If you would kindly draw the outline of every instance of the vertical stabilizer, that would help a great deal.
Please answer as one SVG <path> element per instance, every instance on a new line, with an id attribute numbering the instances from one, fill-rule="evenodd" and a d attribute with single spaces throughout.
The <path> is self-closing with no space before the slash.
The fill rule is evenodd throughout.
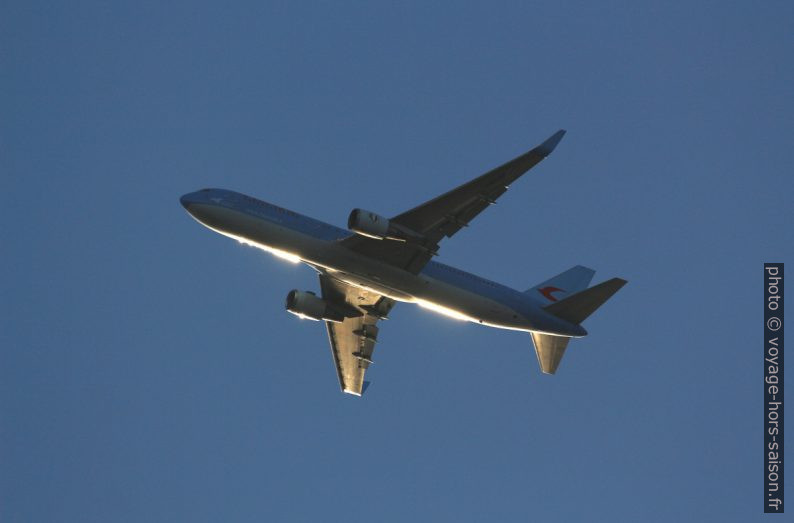
<path id="1" fill-rule="evenodd" d="M 592 279 L 595 272 L 593 269 L 578 265 L 561 273 L 524 292 L 533 300 L 543 305 L 546 305 L 560 301 L 573 294 L 587 288 Z"/>

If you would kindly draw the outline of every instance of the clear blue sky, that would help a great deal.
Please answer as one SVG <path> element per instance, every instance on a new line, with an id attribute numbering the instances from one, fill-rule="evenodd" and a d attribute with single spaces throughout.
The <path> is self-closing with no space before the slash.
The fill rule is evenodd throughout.
<path id="1" fill-rule="evenodd" d="M 438 3 L 321 2 L 302 6 L 256 2 L 10 2 L 0 7 L 0 161 L 2 268 L 0 327 L 0 518 L 3 522 L 278 521 L 749 521 L 762 519 L 761 404 L 762 262 L 793 260 L 794 6 L 791 2 L 695 2 L 670 6 L 632 2 Z M 235 189 L 341 226 L 354 206 L 394 215 L 489 169 L 540 142 L 560 127 L 569 131 L 558 149 L 467 229 L 443 245 L 439 260 L 522 289 L 578 263 L 597 268 L 596 281 L 622 276 L 631 283 L 585 324 L 592 335 L 571 343 L 557 377 L 540 375 L 529 335 L 463 324 L 402 304 L 382 327 L 368 394 L 361 400 L 340 394 L 323 326 L 285 314 L 283 300 L 290 288 L 317 290 L 315 273 L 216 235 L 195 223 L 178 204 L 179 195 L 207 186 Z"/>

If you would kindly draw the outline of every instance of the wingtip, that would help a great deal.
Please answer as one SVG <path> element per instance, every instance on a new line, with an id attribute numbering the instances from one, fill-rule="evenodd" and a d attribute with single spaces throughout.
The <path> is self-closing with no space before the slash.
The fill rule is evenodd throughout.
<path id="1" fill-rule="evenodd" d="M 544 157 L 550 155 L 557 146 L 567 131 L 560 129 L 540 145 L 537 148 L 537 152 L 543 155 Z"/>

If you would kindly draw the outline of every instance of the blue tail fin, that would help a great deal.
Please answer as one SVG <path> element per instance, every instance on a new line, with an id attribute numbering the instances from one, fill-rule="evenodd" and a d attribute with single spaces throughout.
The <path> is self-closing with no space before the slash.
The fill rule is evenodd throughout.
<path id="1" fill-rule="evenodd" d="M 593 269 L 578 265 L 524 292 L 531 298 L 544 306 L 554 303 L 580 291 L 587 288 L 593 277 L 595 272 Z"/>

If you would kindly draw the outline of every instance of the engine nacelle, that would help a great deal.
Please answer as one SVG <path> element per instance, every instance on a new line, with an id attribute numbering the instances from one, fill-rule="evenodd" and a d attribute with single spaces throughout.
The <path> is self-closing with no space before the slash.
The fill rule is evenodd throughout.
<path id="1" fill-rule="evenodd" d="M 340 322 L 344 321 L 344 315 L 321 298 L 317 297 L 314 293 L 302 291 L 295 289 L 288 293 L 285 305 L 287 311 L 302 318 L 306 318 L 318 321 L 329 321 Z"/>
<path id="2" fill-rule="evenodd" d="M 390 221 L 387 219 L 375 213 L 361 209 L 355 208 L 350 214 L 348 220 L 348 228 L 352 231 L 364 236 L 376 239 L 386 239 L 390 237 Z"/>

